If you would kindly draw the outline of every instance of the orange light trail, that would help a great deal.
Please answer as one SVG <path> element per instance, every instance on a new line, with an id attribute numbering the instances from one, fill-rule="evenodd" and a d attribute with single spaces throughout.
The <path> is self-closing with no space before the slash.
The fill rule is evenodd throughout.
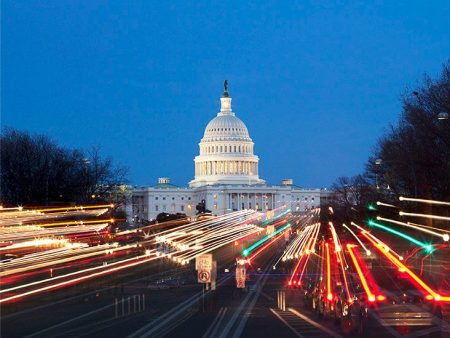
<path id="1" fill-rule="evenodd" d="M 44 224 L 38 223 L 34 224 L 34 225 L 42 227 L 60 226 L 63 225 L 85 225 L 103 223 L 113 223 L 114 221 L 114 219 L 107 219 L 105 220 L 98 220 L 78 221 L 68 221 L 64 222 L 46 223 L 42 223 Z"/>
<path id="2" fill-rule="evenodd" d="M 450 296 L 442 296 L 437 293 L 428 285 L 421 279 L 412 271 L 393 255 L 388 251 L 385 248 L 382 244 L 377 243 L 370 238 L 365 232 L 361 234 L 366 237 L 374 246 L 392 262 L 398 267 L 400 271 L 405 272 L 410 276 L 415 283 L 428 293 L 426 296 L 430 295 L 437 301 L 441 301 L 450 302 Z"/>
<path id="3" fill-rule="evenodd" d="M 301 285 L 301 281 L 305 270 L 309 259 L 310 257 L 310 255 L 308 255 L 307 254 L 306 259 L 301 272 L 298 280 L 298 285 Z"/>
<path id="4" fill-rule="evenodd" d="M 296 274 L 296 270 L 297 271 L 300 264 L 302 260 L 303 256 L 303 253 L 299 258 L 297 263 L 293 271 L 290 279 L 288 283 L 288 285 L 291 285 L 294 278 Z"/>
<path id="5" fill-rule="evenodd" d="M 370 302 L 374 302 L 375 300 L 375 296 L 371 291 L 368 285 L 367 281 L 364 276 L 360 266 L 352 249 L 355 245 L 347 244 L 347 248 L 355 267 L 364 289 L 367 295 Z"/>
<path id="6" fill-rule="evenodd" d="M 94 209 L 109 208 L 113 208 L 115 204 L 107 204 L 103 205 L 96 205 L 82 206 L 64 207 L 54 208 L 34 209 L 29 209 L 29 210 L 37 212 L 41 212 L 60 211 L 79 210 Z"/>
<path id="7" fill-rule="evenodd" d="M 332 301 L 333 297 L 331 286 L 331 266 L 330 259 L 329 244 L 327 243 L 325 243 L 326 250 L 326 254 L 327 272 L 327 299 Z"/>
<path id="8" fill-rule="evenodd" d="M 343 259 L 340 251 L 336 252 L 336 253 L 339 259 L 338 258 L 343 275 L 345 288 L 347 294 L 348 300 L 350 303 L 354 301 L 353 300 L 351 296 L 349 291 L 348 284 L 346 276 L 346 272 L 344 268 L 343 261 Z"/>

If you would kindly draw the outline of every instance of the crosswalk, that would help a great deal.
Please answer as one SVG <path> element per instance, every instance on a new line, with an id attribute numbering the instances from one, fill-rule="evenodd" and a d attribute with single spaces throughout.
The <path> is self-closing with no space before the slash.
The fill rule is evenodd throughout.
<path id="1" fill-rule="evenodd" d="M 287 311 L 280 310 L 271 308 L 271 312 L 285 325 L 290 329 L 295 336 L 302 338 L 327 338 L 332 337 L 337 338 L 341 338 L 341 336 L 330 330 L 319 323 L 314 321 L 295 310 L 291 308 L 287 308 Z"/>

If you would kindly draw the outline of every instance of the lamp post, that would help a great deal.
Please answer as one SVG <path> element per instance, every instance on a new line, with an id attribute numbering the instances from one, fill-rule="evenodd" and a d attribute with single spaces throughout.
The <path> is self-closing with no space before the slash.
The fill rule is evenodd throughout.
<path id="1" fill-rule="evenodd" d="M 375 160 L 375 164 L 378 166 L 380 166 L 382 163 L 382 159 L 379 158 Z M 377 169 L 376 176 L 376 186 L 377 190 L 379 189 L 378 180 L 378 171 Z"/>
<path id="2" fill-rule="evenodd" d="M 446 112 L 440 112 L 437 116 L 438 120 L 448 120 L 449 116 L 450 115 Z"/>

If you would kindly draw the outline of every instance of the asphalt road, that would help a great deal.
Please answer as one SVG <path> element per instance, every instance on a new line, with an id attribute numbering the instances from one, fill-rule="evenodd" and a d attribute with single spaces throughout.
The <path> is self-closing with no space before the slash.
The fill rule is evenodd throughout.
<path id="1" fill-rule="evenodd" d="M 346 337 L 355 337 L 356 332 L 347 332 L 328 318 L 320 319 L 304 306 L 301 289 L 285 289 L 287 277 L 281 270 L 272 270 L 273 263 L 285 245 L 281 242 L 259 256 L 248 269 L 249 279 L 246 289 L 237 289 L 232 268 L 236 255 L 235 248 L 225 248 L 214 255 L 219 260 L 218 283 L 216 291 L 206 290 L 197 282 L 193 265 L 182 267 L 169 261 L 156 261 L 117 275 L 112 275 L 62 290 L 32 297 L 24 301 L 2 306 L 2 337 L 202 337 Z M 437 321 L 424 304 L 384 304 L 372 310 L 369 319 L 368 328 L 363 337 L 428 337 L 441 338 L 450 337 L 450 328 L 446 321 Z M 285 291 L 286 303 L 284 309 L 279 309 L 277 296 L 280 290 Z M 230 272 L 225 272 L 225 268 L 230 268 Z"/>

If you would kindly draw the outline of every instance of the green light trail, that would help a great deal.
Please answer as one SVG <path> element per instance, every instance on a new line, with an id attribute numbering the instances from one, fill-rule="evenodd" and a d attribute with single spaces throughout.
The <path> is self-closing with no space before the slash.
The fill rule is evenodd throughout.
<path id="1" fill-rule="evenodd" d="M 368 224 L 369 226 L 373 226 L 379 228 L 396 235 L 405 239 L 421 247 L 425 248 L 427 252 L 431 252 L 433 250 L 433 246 L 430 244 L 425 243 L 418 240 L 408 235 L 401 232 L 388 227 L 384 225 L 378 223 L 372 220 L 368 220 Z"/>
<path id="2" fill-rule="evenodd" d="M 291 209 L 287 209 L 287 210 L 274 217 L 269 220 L 266 220 L 266 221 L 262 223 L 262 226 L 264 226 L 271 223 L 281 217 L 285 215 L 290 212 L 291 212 Z"/>
<path id="3" fill-rule="evenodd" d="M 266 236 L 241 252 L 244 257 L 246 257 L 257 247 L 269 239 L 275 236 L 292 225 L 289 223 L 274 232 L 273 233 Z"/>

